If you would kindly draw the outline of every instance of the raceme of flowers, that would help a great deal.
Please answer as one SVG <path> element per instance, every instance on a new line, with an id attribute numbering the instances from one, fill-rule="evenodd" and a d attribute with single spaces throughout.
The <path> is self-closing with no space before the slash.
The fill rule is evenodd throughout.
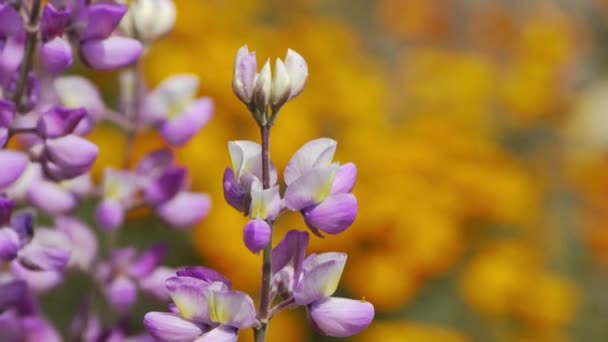
<path id="1" fill-rule="evenodd" d="M 292 230 L 272 249 L 273 222 L 288 210 L 300 212 L 309 230 L 315 235 L 338 234 L 351 227 L 357 214 L 357 201 L 352 192 L 358 171 L 353 163 L 341 164 L 333 161 L 337 143 L 328 137 L 314 140 L 299 148 L 282 175 L 287 188 L 281 198 L 277 173 L 269 158 L 269 132 L 282 107 L 302 92 L 309 74 L 305 59 L 291 49 L 284 60 L 277 59 L 273 76 L 268 61 L 258 73 L 255 53 L 244 47 L 238 50 L 234 70 L 233 92 L 245 103 L 262 132 L 262 145 L 248 141 L 232 141 L 228 145 L 233 167 L 226 169 L 223 181 L 226 202 L 252 219 L 243 227 L 243 243 L 253 253 L 263 253 L 261 305 L 257 313 L 250 296 L 232 289 L 230 281 L 218 272 L 199 266 L 174 269 L 162 265 L 168 249 L 161 243 L 140 251 L 131 246 L 117 246 L 115 242 L 130 210 L 148 207 L 171 228 L 186 229 L 203 219 L 211 208 L 209 195 L 190 191 L 188 171 L 176 162 L 173 150 L 186 144 L 209 122 L 215 106 L 208 97 L 197 98 L 199 79 L 187 73 L 170 77 L 150 91 L 140 72 L 140 61 L 153 44 L 171 30 L 177 16 L 172 0 L 132 0 L 129 6 L 121 2 L 94 2 L 81 0 L 21 1 L 0 1 L 0 264 L 0 340 L 62 341 L 59 331 L 43 314 L 37 297 L 62 285 L 69 271 L 87 274 L 118 319 L 110 326 L 104 325 L 90 295 L 82 299 L 82 306 L 68 331 L 72 339 L 90 341 L 152 338 L 165 341 L 236 341 L 239 329 L 253 328 L 256 341 L 264 341 L 270 319 L 282 309 L 304 306 L 312 326 L 322 334 L 341 337 L 354 335 L 371 325 L 375 309 L 368 301 L 334 297 L 347 257 L 345 253 L 306 254 L 309 232 Z M 93 182 L 89 173 L 98 156 L 100 148 L 85 138 L 99 123 L 111 123 L 124 131 L 127 143 L 123 168 L 105 168 L 100 184 Z M 83 65 L 97 71 L 119 70 L 119 98 L 116 108 L 108 107 L 93 82 L 78 75 L 61 75 L 71 68 L 77 55 Z M 149 335 L 131 331 L 125 323 L 141 291 L 169 305 L 169 313 L 150 312 L 143 321 Z M 138 134 L 156 130 L 168 146 L 133 161 L 133 140 Z M 103 249 L 92 226 L 75 216 L 82 199 L 96 200 L 94 226 L 109 237 Z M 36 215 L 50 218 L 49 226 L 36 225 Z"/>

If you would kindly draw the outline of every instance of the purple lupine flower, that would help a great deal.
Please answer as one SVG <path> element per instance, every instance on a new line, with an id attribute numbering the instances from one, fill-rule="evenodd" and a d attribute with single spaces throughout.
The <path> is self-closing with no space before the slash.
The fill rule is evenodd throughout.
<path id="1" fill-rule="evenodd" d="M 64 214 L 73 210 L 78 204 L 80 199 L 89 193 L 92 187 L 89 176 L 85 175 L 61 182 L 54 182 L 48 180 L 43 177 L 41 168 L 39 164 L 33 164 L 33 166 L 28 168 L 22 178 L 9 190 L 9 194 L 16 194 L 20 198 L 23 191 L 27 201 L 38 209 L 48 214 L 53 215 Z"/>
<path id="2" fill-rule="evenodd" d="M 336 148 L 336 141 L 326 138 L 320 138 L 307 143 L 298 150 L 289 162 L 284 173 L 285 182 L 288 186 L 285 193 L 285 204 L 288 209 L 302 212 L 306 223 L 313 233 L 320 235 L 319 231 L 331 234 L 337 234 L 350 227 L 356 218 L 357 210 L 357 200 L 350 192 L 354 186 L 356 178 L 356 167 L 351 163 L 340 166 L 332 161 Z"/>
<path id="3" fill-rule="evenodd" d="M 291 296 L 296 285 L 300 278 L 302 271 L 302 265 L 305 259 L 307 246 L 309 241 L 309 233 L 292 230 L 287 233 L 283 239 L 272 251 L 271 257 L 272 259 L 272 267 L 271 272 L 272 276 L 271 283 L 271 291 L 272 297 L 279 295 L 286 297 Z"/>
<path id="4" fill-rule="evenodd" d="M 6 88 L 15 75 L 23 59 L 25 39 L 22 37 L 9 37 L 4 40 L 3 47 L 0 51 L 0 86 Z"/>
<path id="5" fill-rule="evenodd" d="M 255 311 L 253 300 L 243 292 L 230 290 L 230 285 L 222 281 L 223 277 L 216 272 L 201 268 L 191 268 L 166 280 L 167 288 L 174 303 L 176 312 L 169 313 L 161 312 L 149 312 L 144 318 L 144 325 L 149 333 L 155 338 L 161 341 L 170 341 L 193 340 L 205 342 L 218 341 L 236 341 L 238 329 L 248 328 L 255 324 Z"/>
<path id="6" fill-rule="evenodd" d="M 206 194 L 182 191 L 168 201 L 160 205 L 156 209 L 160 218 L 175 228 L 182 229 L 187 229 L 206 217 L 211 207 L 211 201 L 210 196 Z"/>
<path id="7" fill-rule="evenodd" d="M 27 292 L 27 284 L 22 280 L 11 280 L 13 281 L 4 282 L 0 283 L 0 315 L 10 308 L 14 307 L 22 301 Z M 0 322 L 0 328 L 2 325 Z M 0 333 L 0 337 L 3 335 Z"/>
<path id="8" fill-rule="evenodd" d="M 272 232 L 270 227 L 268 223 L 263 220 L 258 218 L 250 221 L 245 225 L 243 235 L 244 242 L 246 246 L 252 253 L 257 254 L 270 242 Z"/>
<path id="9" fill-rule="evenodd" d="M 116 250 L 111 253 L 110 259 L 106 262 L 99 264 L 96 273 L 97 279 L 105 290 L 105 296 L 112 309 L 119 314 L 124 314 L 129 311 L 137 299 L 137 292 L 138 284 L 152 274 L 160 264 L 166 253 L 166 247 L 163 245 L 157 245 L 142 251 L 138 256 L 134 248 L 128 248 Z M 151 289 L 146 286 L 141 289 Z M 160 291 L 156 287 L 153 291 Z"/>
<path id="10" fill-rule="evenodd" d="M 85 139 L 73 134 L 69 134 L 58 138 L 45 140 L 41 161 L 45 173 L 50 179 L 58 181 L 74 178 L 84 174 L 89 171 L 97 157 L 99 150 L 97 146 Z"/>
<path id="11" fill-rule="evenodd" d="M 8 37 L 18 37 L 23 35 L 24 31 L 22 22 L 19 14 L 10 4 L 6 3 L 0 3 L 0 51 L 1 53 Z"/>
<path id="12" fill-rule="evenodd" d="M 84 118 L 76 128 L 75 133 L 81 135 L 88 133 L 93 127 L 94 123 L 102 119 L 106 110 L 106 108 L 99 92 L 94 84 L 85 78 L 78 76 L 64 76 L 54 80 L 53 85 L 53 89 L 56 96 L 58 104 L 64 107 L 75 109 L 82 108 L 86 109 L 88 115 Z"/>
<path id="13" fill-rule="evenodd" d="M 163 138 L 172 146 L 182 146 L 192 139 L 207 123 L 210 119 L 213 113 L 213 103 L 211 99 L 207 97 L 195 99 L 199 86 L 199 81 L 197 76 L 185 74 L 170 77 L 161 83 L 158 87 L 148 94 L 144 100 L 142 112 L 142 120 L 146 123 L 157 126 Z"/>
<path id="14" fill-rule="evenodd" d="M 33 270 L 61 270 L 66 266 L 70 258 L 71 248 L 71 243 L 64 234 L 59 231 L 46 228 L 37 228 L 32 240 L 19 251 L 18 258 L 22 265 Z"/>
<path id="15" fill-rule="evenodd" d="M 248 215 L 250 214 L 252 197 L 252 185 L 255 183 L 262 185 L 262 162 L 261 147 L 259 144 L 249 141 L 230 141 L 228 145 L 232 163 L 232 168 L 227 168 L 224 174 L 223 183 L 224 197 L 227 202 L 237 210 Z M 271 162 L 270 171 L 270 184 L 272 188 L 277 183 L 277 173 L 275 168 Z M 270 197 L 268 203 L 274 203 L 274 196 L 263 196 L 259 196 L 266 198 Z M 275 190 L 267 190 L 269 195 L 273 195 Z M 258 185 L 254 190 L 261 191 Z M 273 214 L 275 210 L 271 210 Z"/>
<path id="16" fill-rule="evenodd" d="M 71 247 L 71 255 L 67 267 L 70 268 L 77 268 L 83 271 L 88 271 L 97 257 L 98 245 L 97 239 L 91 228 L 89 227 L 83 222 L 72 217 L 64 216 L 59 216 L 55 218 L 55 224 L 57 231 L 63 233 L 70 243 Z"/>
<path id="17" fill-rule="evenodd" d="M 73 53 L 69 42 L 60 37 L 56 37 L 44 43 L 40 47 L 40 52 L 41 64 L 46 71 L 53 73 L 60 73 L 65 71 L 71 67 L 73 63 Z"/>
<path id="18" fill-rule="evenodd" d="M 71 134 L 79 123 L 88 114 L 84 108 L 71 109 L 57 106 L 52 106 L 41 113 L 37 126 L 37 131 L 39 136 L 48 139 L 54 139 Z"/>
<path id="19" fill-rule="evenodd" d="M 0 315 L 0 340 L 5 341 L 41 341 L 58 342 L 63 341 L 55 327 L 41 315 L 40 311 L 36 302 L 35 298 L 27 292 L 20 297 L 15 307 L 6 311 Z M 0 291 L 3 295 L 8 293 Z"/>
<path id="20" fill-rule="evenodd" d="M 108 3 L 98 2 L 87 6 L 86 11 L 87 24 L 80 32 L 79 36 L 80 42 L 80 55 L 84 63 L 94 69 L 101 70 L 110 70 L 122 68 L 136 61 L 140 56 L 143 50 L 141 43 L 134 39 L 115 36 L 111 36 L 128 9 L 126 6 L 114 3 Z"/>

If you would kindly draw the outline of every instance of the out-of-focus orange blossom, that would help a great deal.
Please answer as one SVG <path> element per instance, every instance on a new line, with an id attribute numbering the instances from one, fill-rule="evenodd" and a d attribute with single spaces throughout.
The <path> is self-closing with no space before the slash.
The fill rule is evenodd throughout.
<path id="1" fill-rule="evenodd" d="M 580 89 L 576 84 L 589 40 L 579 18 L 552 1 L 533 1 L 520 7 L 504 2 L 470 2 L 423 0 L 380 0 L 368 3 L 371 9 L 361 24 L 323 14 L 321 2 L 297 1 L 291 11 L 280 1 L 243 1 L 177 1 L 179 17 L 174 33 L 151 49 L 144 62 L 147 79 L 152 87 L 175 72 L 191 72 L 201 76 L 201 95 L 213 97 L 216 107 L 214 118 L 192 142 L 177 152 L 179 161 L 190 168 L 193 188 L 210 193 L 214 203 L 209 217 L 194 230 L 194 243 L 204 262 L 229 276 L 239 290 L 258 292 L 260 260 L 242 245 L 242 228 L 247 220 L 223 202 L 221 180 L 224 168 L 230 165 L 226 141 L 238 139 L 258 140 L 259 132 L 244 105 L 231 93 L 232 65 L 236 50 L 244 44 L 257 53 L 260 67 L 267 58 L 283 57 L 289 47 L 305 56 L 311 73 L 304 93 L 284 107 L 271 135 L 271 156 L 280 173 L 291 156 L 304 142 L 326 135 L 339 141 L 335 160 L 356 163 L 359 173 L 354 192 L 360 202 L 357 222 L 342 235 L 311 238 L 309 252 L 343 251 L 350 255 L 341 281 L 340 295 L 366 299 L 375 305 L 378 318 L 356 341 L 470 341 L 476 333 L 510 341 L 565 341 L 589 298 L 582 280 L 553 267 L 572 241 L 580 239 L 590 255 L 588 267 L 608 266 L 608 172 L 608 132 L 606 128 L 608 88 L 601 81 Z M 450 286 L 464 305 L 461 314 L 478 323 L 476 327 L 452 327 L 433 322 L 408 320 L 416 315 L 416 298 L 450 274 L 456 279 Z M 278 316 L 271 326 L 271 341 L 310 340 L 303 312 Z M 565 193 L 576 224 L 566 236 L 559 230 L 565 214 L 549 205 Z M 94 132 L 92 138 L 106 150 L 120 150 L 122 141 L 111 128 Z M 283 216 L 275 228 L 274 244 L 291 228 L 307 229 L 297 214 Z M 157 146 L 158 139 L 151 137 L 138 140 L 137 154 Z M 101 153 L 99 164 L 117 165 L 120 153 Z"/>

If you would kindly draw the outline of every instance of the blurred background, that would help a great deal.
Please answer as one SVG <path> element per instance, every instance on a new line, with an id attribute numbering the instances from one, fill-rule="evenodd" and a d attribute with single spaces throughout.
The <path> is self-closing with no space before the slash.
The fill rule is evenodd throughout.
<path id="1" fill-rule="evenodd" d="M 243 43 L 257 53 L 259 66 L 268 58 L 284 57 L 287 47 L 297 51 L 308 60 L 310 77 L 304 93 L 284 108 L 272 132 L 271 156 L 281 173 L 290 156 L 305 142 L 325 135 L 339 141 L 336 161 L 356 163 L 360 174 L 354 192 L 360 203 L 358 220 L 342 235 L 311 239 L 311 251 L 341 251 L 350 254 L 340 287 L 340 294 L 373 302 L 378 316 L 369 329 L 351 341 L 608 341 L 608 89 L 608 1 L 592 0 L 376 0 L 291 1 L 271 0 L 178 0 L 178 26 L 166 39 L 154 46 L 144 61 L 147 81 L 151 87 L 175 72 L 194 72 L 203 80 L 201 94 L 213 97 L 217 107 L 211 123 L 186 147 L 178 151 L 180 161 L 191 169 L 194 189 L 212 194 L 212 214 L 191 233 L 157 233 L 157 221 L 138 216 L 124 239 L 145 245 L 160 236 L 171 244 L 172 265 L 199 264 L 214 267 L 232 279 L 236 288 L 258 296 L 260 260 L 242 245 L 242 227 L 247 220 L 223 202 L 221 180 L 224 168 L 230 164 L 226 141 L 240 139 L 259 140 L 258 131 L 246 109 L 231 92 L 233 57 Z M 281 313 L 271 324 L 270 341 L 333 341 L 312 333 L 302 310 Z M 117 129 L 107 126 L 90 135 L 102 147 L 94 172 L 98 177 L 105 165 L 120 165 L 124 139 Z M 290 214 L 279 222 L 275 243 L 290 228 L 306 229 L 298 215 Z M 163 144 L 157 136 L 143 135 L 135 143 L 140 155 Z M 110 98 L 115 88 L 110 76 L 96 77 Z M 245 331 L 241 340 L 251 341 L 250 331 Z"/>

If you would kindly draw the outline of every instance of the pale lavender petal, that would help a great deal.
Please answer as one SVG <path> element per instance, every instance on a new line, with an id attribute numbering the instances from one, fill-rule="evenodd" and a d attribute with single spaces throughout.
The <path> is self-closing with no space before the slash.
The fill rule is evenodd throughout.
<path id="1" fill-rule="evenodd" d="M 70 259 L 71 251 L 70 242 L 64 234 L 58 231 L 49 229 L 39 228 L 35 232 L 32 241 L 28 244 L 20 251 L 18 256 L 19 260 L 24 266 L 33 270 L 62 270 Z"/>
<path id="2" fill-rule="evenodd" d="M 233 327 L 221 325 L 200 336 L 193 341 L 196 342 L 236 342 L 238 338 L 238 329 Z"/>
<path id="3" fill-rule="evenodd" d="M 11 272 L 16 278 L 24 280 L 28 284 L 28 288 L 35 293 L 40 294 L 48 293 L 56 288 L 63 280 L 63 275 L 61 271 L 53 271 L 51 270 L 47 271 L 31 270 L 25 267 L 18 261 L 14 260 L 10 265 Z"/>
<path id="4" fill-rule="evenodd" d="M 182 229 L 189 228 L 206 217 L 210 209 L 211 203 L 210 197 L 205 194 L 186 192 L 179 192 L 174 198 L 158 207 L 157 210 L 158 215 L 165 221 L 175 228 Z"/>
<path id="5" fill-rule="evenodd" d="M 11 216 L 10 223 L 11 228 L 16 232 L 19 237 L 20 242 L 21 246 L 23 246 L 31 241 L 33 237 L 33 232 L 34 218 L 32 213 L 28 212 L 21 212 Z"/>
<path id="6" fill-rule="evenodd" d="M 331 195 L 319 204 L 302 210 L 303 215 L 306 223 L 310 228 L 319 230 L 329 234 L 337 234 L 342 232 L 351 226 L 354 222 L 357 215 L 358 205 L 355 196 L 349 193 L 338 193 L 340 194 Z"/>
<path id="7" fill-rule="evenodd" d="M 34 341 L 57 342 L 62 342 L 63 340 L 56 329 L 51 323 L 44 319 L 35 315 L 31 315 L 23 318 L 22 323 L 25 334 L 25 341 Z"/>
<path id="8" fill-rule="evenodd" d="M 160 125 L 160 132 L 164 139 L 172 146 L 181 146 L 185 144 L 205 126 L 210 119 L 213 113 L 213 101 L 209 98 L 203 98 L 194 102 L 174 117 L 170 117 Z"/>
<path id="9" fill-rule="evenodd" d="M 261 219 L 255 219 L 250 221 L 245 225 L 243 235 L 243 239 L 246 246 L 252 253 L 257 254 L 270 242 L 271 233 L 271 229 L 267 222 Z"/>
<path id="10" fill-rule="evenodd" d="M 304 272 L 301 279 L 294 289 L 294 298 L 297 304 L 304 305 L 323 298 L 331 296 L 336 290 L 338 286 L 346 260 L 346 254 L 340 253 L 329 253 L 336 256 L 335 260 L 330 260 L 318 265 L 312 269 Z"/>
<path id="11" fill-rule="evenodd" d="M 288 186 L 313 168 L 324 168 L 330 166 L 336 150 L 337 143 L 335 140 L 327 138 L 320 138 L 311 141 L 302 146 L 293 156 L 286 166 L 284 173 L 284 178 L 285 182 Z"/>
<path id="12" fill-rule="evenodd" d="M 198 90 L 199 84 L 199 80 L 197 76 L 192 74 L 178 74 L 167 78 L 144 99 L 141 119 L 147 123 L 154 124 L 180 113 L 183 108 L 193 100 Z"/>
<path id="13" fill-rule="evenodd" d="M 107 231 L 112 231 L 117 229 L 121 227 L 124 221 L 125 214 L 125 210 L 123 206 L 117 201 L 111 200 L 105 200 L 100 202 L 96 209 L 95 216 L 97 224 L 103 229 Z"/>
<path id="14" fill-rule="evenodd" d="M 102 40 L 91 40 L 80 45 L 80 54 L 83 62 L 90 67 L 97 70 L 111 70 L 123 68 L 135 62 L 140 56 L 143 50 L 141 43 L 134 39 L 115 36 Z"/>
<path id="15" fill-rule="evenodd" d="M 71 256 L 68 267 L 77 267 L 83 271 L 88 271 L 97 256 L 98 246 L 98 242 L 96 237 L 91 228 L 81 221 L 71 217 L 61 216 L 55 218 L 55 227 L 66 236 L 70 242 L 72 247 L 71 252 Z"/>
<path id="16" fill-rule="evenodd" d="M 98 2 L 87 6 L 87 10 L 88 24 L 80 36 L 80 41 L 97 40 L 108 38 L 116 28 L 127 11 L 127 7 L 122 4 Z"/>
<path id="17" fill-rule="evenodd" d="M 137 279 L 144 277 L 148 275 L 157 268 L 166 256 L 168 250 L 166 244 L 159 243 L 143 251 L 133 262 L 130 266 L 127 271 L 132 278 Z"/>
<path id="18" fill-rule="evenodd" d="M 72 133 L 78 124 L 87 114 L 86 110 L 84 108 L 72 109 L 56 106 L 52 106 L 43 112 L 38 121 L 37 128 L 38 134 L 45 138 L 50 138 L 52 139 L 61 137 Z"/>
<path id="19" fill-rule="evenodd" d="M 18 234 L 11 228 L 0 228 L 0 262 L 4 262 L 12 260 L 17 257 L 17 254 L 20 248 L 20 242 Z M 0 308 L 0 312 L 2 311 Z"/>
<path id="20" fill-rule="evenodd" d="M 175 272 L 179 276 L 190 277 L 197 278 L 204 281 L 208 283 L 217 282 L 221 282 L 227 285 L 228 289 L 232 286 L 230 281 L 226 277 L 220 273 L 212 269 L 201 266 L 190 266 L 179 269 Z"/>
<path id="21" fill-rule="evenodd" d="M 307 64 L 305 60 L 301 55 L 294 51 L 290 49 L 288 49 L 284 64 L 290 79 L 291 83 L 291 89 L 290 94 L 288 100 L 290 100 L 297 96 L 302 92 L 307 80 L 308 76 L 308 68 Z"/>
<path id="22" fill-rule="evenodd" d="M 144 325 L 149 334 L 160 341 L 173 342 L 179 342 L 192 341 L 205 332 L 206 328 L 204 325 L 184 319 L 177 314 L 161 312 L 149 312 L 144 317 Z"/>
<path id="23" fill-rule="evenodd" d="M 130 310 L 137 300 L 137 289 L 136 285 L 132 280 L 125 276 L 119 276 L 106 286 L 106 290 L 105 294 L 109 304 L 114 311 L 120 314 L 125 314 Z"/>
<path id="24" fill-rule="evenodd" d="M 357 169 L 354 163 L 348 163 L 341 166 L 338 170 L 331 189 L 331 194 L 344 193 L 351 192 L 355 184 L 357 176 Z"/>
<path id="25" fill-rule="evenodd" d="M 240 189 L 234 175 L 234 171 L 230 168 L 226 168 L 223 178 L 223 182 L 224 198 L 228 204 L 237 210 L 241 212 L 248 212 L 250 204 L 250 197 L 246 196 Z"/>
<path id="26" fill-rule="evenodd" d="M 97 157 L 99 150 L 96 145 L 81 137 L 71 134 L 55 139 L 48 139 L 45 143 L 45 154 L 51 164 L 45 165 L 47 175 L 50 171 L 49 166 L 56 166 L 59 170 L 53 168 L 51 176 L 57 180 L 69 179 L 83 174 L 89 171 Z"/>
<path id="27" fill-rule="evenodd" d="M 48 214 L 53 215 L 66 213 L 75 208 L 78 202 L 76 196 L 61 188 L 58 184 L 46 181 L 39 181 L 29 187 L 26 195 L 28 202 L 37 208 Z"/>
<path id="28" fill-rule="evenodd" d="M 198 278 L 178 276 L 169 278 L 166 281 L 166 286 L 170 296 L 182 317 L 203 322 L 209 322 L 209 309 L 207 303 L 207 294 L 205 290 L 209 283 Z"/>
<path id="29" fill-rule="evenodd" d="M 291 210 L 298 211 L 311 206 L 323 202 L 329 196 L 338 166 L 332 166 L 330 167 L 312 169 L 297 179 L 287 187 L 284 198 L 286 207 Z"/>
<path id="30" fill-rule="evenodd" d="M 17 305 L 23 298 L 27 292 L 27 284 L 22 280 L 14 280 L 7 283 L 0 284 L 0 313 L 1 313 L 8 309 Z"/>
<path id="31" fill-rule="evenodd" d="M 40 60 L 44 69 L 52 73 L 60 73 L 65 71 L 70 68 L 73 62 L 73 53 L 70 44 L 65 40 L 59 37 L 57 37 L 47 42 L 42 44 L 40 48 Z"/>
<path id="32" fill-rule="evenodd" d="M 249 214 L 251 218 L 259 218 L 273 221 L 279 214 L 281 207 L 281 199 L 279 191 L 279 186 L 275 186 L 267 189 L 262 189 L 261 184 L 255 182 L 251 187 L 251 205 Z"/>
<path id="33" fill-rule="evenodd" d="M 172 167 L 165 170 L 163 174 L 162 174 L 147 185 L 144 191 L 145 200 L 152 205 L 155 206 L 165 203 L 175 197 L 178 192 L 183 189 L 186 181 L 187 173 L 187 169 L 180 167 Z"/>
<path id="34" fill-rule="evenodd" d="M 247 175 L 252 176 L 261 182 L 262 178 L 262 164 L 261 145 L 251 141 L 229 141 L 228 146 L 234 172 L 236 173 L 236 178 L 240 188 L 245 192 L 249 191 L 251 183 L 251 179 L 242 179 Z M 277 174 L 276 169 L 271 162 L 270 173 L 270 185 L 273 186 L 277 180 Z"/>
<path id="35" fill-rule="evenodd" d="M 156 268 L 153 272 L 144 277 L 139 279 L 139 284 L 141 289 L 148 294 L 160 301 L 164 301 L 166 302 L 170 300 L 169 292 L 166 287 L 166 280 L 176 274 L 176 270 L 162 266 L 161 266 Z"/>
<path id="36" fill-rule="evenodd" d="M 64 76 L 56 79 L 53 84 L 55 91 L 59 97 L 62 104 L 67 107 L 75 109 L 76 108 L 84 107 L 92 119 L 97 120 L 101 119 L 105 111 L 105 106 L 96 87 L 91 81 L 79 76 Z"/>
<path id="37" fill-rule="evenodd" d="M 164 149 L 155 151 L 148 154 L 141 160 L 139 162 L 136 169 L 137 173 L 141 175 L 151 177 L 155 177 L 162 172 L 172 164 L 174 159 L 174 155 L 172 151 L 168 149 Z"/>
<path id="38" fill-rule="evenodd" d="M 309 317 L 315 328 L 320 332 L 325 335 L 337 337 L 348 337 L 357 334 L 368 327 L 371 323 L 375 314 L 373 305 L 366 301 L 343 298 L 333 298 L 328 298 L 312 303 L 309 307 Z"/>
<path id="39" fill-rule="evenodd" d="M 207 298 L 208 302 L 210 319 L 214 322 L 242 329 L 251 327 L 256 322 L 256 313 L 253 301 L 248 295 L 240 291 L 222 290 L 216 290 L 211 287 L 207 288 Z"/>
<path id="40" fill-rule="evenodd" d="M 20 38 L 7 38 L 4 43 L 3 49 L 0 49 L 0 84 L 7 84 L 11 79 L 17 70 L 23 59 L 24 49 L 24 39 Z"/>
<path id="41" fill-rule="evenodd" d="M 26 155 L 18 152 L 7 150 L 0 150 L 0 165 L 2 165 L 2 172 L 0 172 L 0 189 L 4 188 L 10 185 L 18 179 L 21 175 L 25 169 L 28 162 L 28 159 Z"/>
<path id="42" fill-rule="evenodd" d="M 251 102 L 257 74 L 257 68 L 256 53 L 254 52 L 249 53 L 241 48 L 237 54 L 234 67 L 234 73 L 232 85 L 234 92 L 240 100 L 247 104 Z"/>

